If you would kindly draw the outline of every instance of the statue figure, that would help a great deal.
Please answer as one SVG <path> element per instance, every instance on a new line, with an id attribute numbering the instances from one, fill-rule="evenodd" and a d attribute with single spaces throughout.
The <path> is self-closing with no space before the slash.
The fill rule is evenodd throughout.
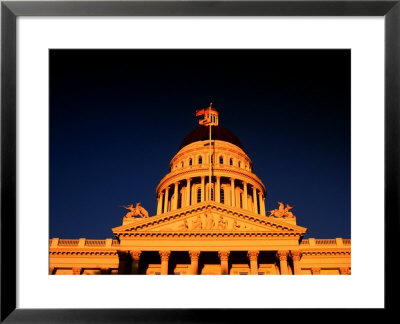
<path id="1" fill-rule="evenodd" d="M 196 219 L 193 221 L 192 222 L 192 228 L 193 230 L 200 229 L 201 231 L 202 227 L 202 221 L 200 215 L 198 215 Z"/>
<path id="2" fill-rule="evenodd" d="M 186 218 L 184 221 L 183 219 L 183 224 L 180 225 L 179 230 L 188 230 L 188 224 Z"/>
<path id="3" fill-rule="evenodd" d="M 223 230 L 225 230 L 227 226 L 228 221 L 227 223 L 226 219 L 225 221 L 222 215 L 220 215 L 220 218 L 218 222 L 218 229 Z"/>
<path id="4" fill-rule="evenodd" d="M 142 207 L 140 202 L 138 203 L 136 203 L 136 212 L 138 212 L 140 216 L 144 218 L 148 218 L 149 217 L 148 214 L 147 210 Z"/>
<path id="5" fill-rule="evenodd" d="M 125 208 L 126 209 L 130 211 L 123 217 L 126 218 L 132 218 L 138 216 L 142 217 L 143 218 L 147 218 L 148 216 L 148 212 L 141 206 L 139 205 L 142 203 L 138 202 L 140 203 L 136 203 L 136 207 L 133 207 L 133 204 L 132 204 L 128 206 L 122 205 L 121 207 Z"/>
<path id="6" fill-rule="evenodd" d="M 289 211 L 295 207 L 293 206 L 289 206 L 291 205 L 287 204 L 285 209 L 285 213 L 286 217 L 290 218 L 294 218 L 295 217 L 292 212 Z"/>
<path id="7" fill-rule="evenodd" d="M 284 218 L 293 218 L 295 217 L 292 212 L 289 211 L 295 207 L 288 204 L 287 203 L 285 208 L 284 205 L 282 202 L 278 202 L 280 208 L 272 210 L 271 209 L 269 217 L 274 217 L 279 218 L 283 217 Z"/>
<path id="8" fill-rule="evenodd" d="M 232 226 L 233 231 L 234 230 L 237 230 L 241 228 L 241 227 L 238 223 L 237 225 L 237 220 L 234 220 L 234 222 Z"/>
<path id="9" fill-rule="evenodd" d="M 215 222 L 214 219 L 213 215 L 209 213 L 206 213 L 206 229 L 210 230 L 214 229 Z"/>

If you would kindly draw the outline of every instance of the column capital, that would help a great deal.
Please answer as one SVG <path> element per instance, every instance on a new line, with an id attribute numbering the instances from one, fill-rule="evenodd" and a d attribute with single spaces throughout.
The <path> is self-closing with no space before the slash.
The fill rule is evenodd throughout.
<path id="1" fill-rule="evenodd" d="M 291 255 L 293 261 L 300 261 L 301 255 L 302 255 L 301 251 L 295 250 L 294 251 L 290 251 L 290 255 Z"/>
<path id="2" fill-rule="evenodd" d="M 159 251 L 160 257 L 161 257 L 161 261 L 168 261 L 170 256 L 171 251 Z"/>
<path id="3" fill-rule="evenodd" d="M 219 175 L 214 176 L 217 178 L 215 179 L 220 179 L 222 177 Z"/>
<path id="4" fill-rule="evenodd" d="M 137 261 L 139 261 L 141 255 L 141 251 L 139 250 L 134 250 L 136 251 L 131 251 L 129 252 L 132 258 L 132 260 Z"/>
<path id="5" fill-rule="evenodd" d="M 341 275 L 348 275 L 350 274 L 350 270 L 349 267 L 340 267 L 339 270 Z"/>
<path id="6" fill-rule="evenodd" d="M 218 251 L 218 255 L 221 261 L 228 261 L 229 256 L 230 252 L 231 251 Z"/>
<path id="7" fill-rule="evenodd" d="M 73 274 L 76 275 L 80 275 L 82 270 L 82 268 L 80 267 L 73 267 L 72 270 Z"/>
<path id="8" fill-rule="evenodd" d="M 277 251 L 277 254 L 276 254 L 280 261 L 287 261 L 287 258 L 289 253 L 288 251 L 284 251 L 280 250 L 282 251 Z"/>
<path id="9" fill-rule="evenodd" d="M 259 251 L 248 251 L 247 256 L 250 260 L 251 261 L 257 261 L 258 255 L 259 255 Z"/>
<path id="10" fill-rule="evenodd" d="M 182 181 L 178 181 L 174 182 L 174 184 L 175 186 L 180 184 L 181 182 Z"/>
<path id="11" fill-rule="evenodd" d="M 320 268 L 316 267 L 312 267 L 314 268 L 311 268 L 312 274 L 315 275 L 319 275 L 320 273 Z"/>
<path id="12" fill-rule="evenodd" d="M 120 260 L 127 261 L 127 260 L 129 253 L 128 251 L 117 250 L 117 254 L 118 254 Z"/>
<path id="13" fill-rule="evenodd" d="M 202 179 L 200 180 L 204 181 L 205 180 L 205 176 L 203 175 L 199 177 Z"/>
<path id="14" fill-rule="evenodd" d="M 52 266 L 50 267 L 49 268 L 49 275 L 53 275 L 54 273 L 55 268 L 56 267 Z"/>
<path id="15" fill-rule="evenodd" d="M 186 182 L 191 182 L 192 178 L 190 177 L 186 179 L 188 181 Z"/>
<path id="16" fill-rule="evenodd" d="M 188 252 L 192 261 L 198 261 L 200 255 L 200 251 L 190 251 Z"/>

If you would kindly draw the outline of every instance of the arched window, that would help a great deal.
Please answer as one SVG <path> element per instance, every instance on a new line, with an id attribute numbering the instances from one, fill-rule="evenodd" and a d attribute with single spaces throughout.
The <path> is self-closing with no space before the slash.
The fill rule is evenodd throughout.
<path id="1" fill-rule="evenodd" d="M 198 159 L 198 164 L 202 164 L 202 158 L 200 155 Z"/>
<path id="2" fill-rule="evenodd" d="M 182 169 L 184 166 L 184 162 L 182 160 L 181 165 Z"/>
<path id="3" fill-rule="evenodd" d="M 223 164 L 223 158 L 221 155 L 219 158 L 219 163 L 222 164 Z"/>
<path id="4" fill-rule="evenodd" d="M 220 190 L 220 201 L 223 205 L 225 203 L 224 194 L 224 190 L 222 187 Z"/>
<path id="5" fill-rule="evenodd" d="M 241 167 L 241 162 L 239 160 L 238 165 L 238 167 Z"/>
<path id="6" fill-rule="evenodd" d="M 233 159 L 231 157 L 230 160 L 229 159 L 230 162 L 231 167 L 233 164 Z"/>
<path id="7" fill-rule="evenodd" d="M 241 193 L 239 193 L 239 198 L 240 208 L 243 208 L 243 194 Z"/>
<path id="8" fill-rule="evenodd" d="M 197 191 L 197 203 L 201 202 L 201 188 L 198 188 Z"/>
<path id="9" fill-rule="evenodd" d="M 193 165 L 192 164 L 192 158 L 190 158 L 189 161 L 189 166 Z"/>

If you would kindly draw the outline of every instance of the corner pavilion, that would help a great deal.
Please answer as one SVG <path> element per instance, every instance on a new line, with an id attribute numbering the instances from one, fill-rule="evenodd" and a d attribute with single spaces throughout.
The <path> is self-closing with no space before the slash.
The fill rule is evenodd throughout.
<path id="1" fill-rule="evenodd" d="M 112 229 L 115 238 L 100 240 L 51 238 L 50 243 L 49 273 L 54 275 L 65 274 L 83 275 L 96 274 L 146 274 L 151 275 L 168 274 L 217 275 L 221 274 L 242 275 L 313 275 L 324 274 L 349 275 L 351 271 L 351 240 L 342 238 L 326 239 L 304 238 L 307 229 L 297 225 L 296 218 L 291 211 L 292 206 L 282 204 L 267 217 L 265 208 L 266 188 L 262 181 L 252 171 L 252 163 L 238 138 L 229 130 L 219 125 L 219 115 L 211 103 L 209 107 L 197 111 L 195 116 L 203 116 L 199 127 L 187 135 L 170 163 L 170 172 L 161 180 L 156 189 L 157 205 L 157 214 L 151 217 L 139 203 L 125 208 L 130 210 L 123 219 L 122 225 Z"/>

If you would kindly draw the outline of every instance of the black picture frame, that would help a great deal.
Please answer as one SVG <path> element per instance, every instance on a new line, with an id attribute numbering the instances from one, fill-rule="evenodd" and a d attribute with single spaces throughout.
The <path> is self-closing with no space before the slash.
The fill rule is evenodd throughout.
<path id="1" fill-rule="evenodd" d="M 252 1 L 182 1 L 5 1 L 1 1 L 1 245 L 1 322 L 10 323 L 147 323 L 198 323 L 202 322 L 221 323 L 246 322 L 269 317 L 274 313 L 287 317 L 287 309 L 119 309 L 16 309 L 16 205 L 17 180 L 16 169 L 16 134 L 16 43 L 17 39 L 16 20 L 18 16 L 380 16 L 385 18 L 385 204 L 382 208 L 385 224 L 385 309 L 375 309 L 381 316 L 397 306 L 395 292 L 399 282 L 394 263 L 397 258 L 397 241 L 400 225 L 399 213 L 400 205 L 399 184 L 400 176 L 399 172 L 400 152 L 399 142 L 400 104 L 400 0 L 344 1 L 321 0 L 307 1 L 266 0 Z M 323 309 L 329 314 L 324 314 L 324 319 L 341 320 L 342 315 L 334 309 Z M 306 310 L 292 309 L 296 316 Z M 309 318 L 298 317 L 298 320 L 313 320 Z M 289 292 L 298 294 L 301 299 L 301 292 Z M 371 254 L 371 267 L 374 261 Z"/>

